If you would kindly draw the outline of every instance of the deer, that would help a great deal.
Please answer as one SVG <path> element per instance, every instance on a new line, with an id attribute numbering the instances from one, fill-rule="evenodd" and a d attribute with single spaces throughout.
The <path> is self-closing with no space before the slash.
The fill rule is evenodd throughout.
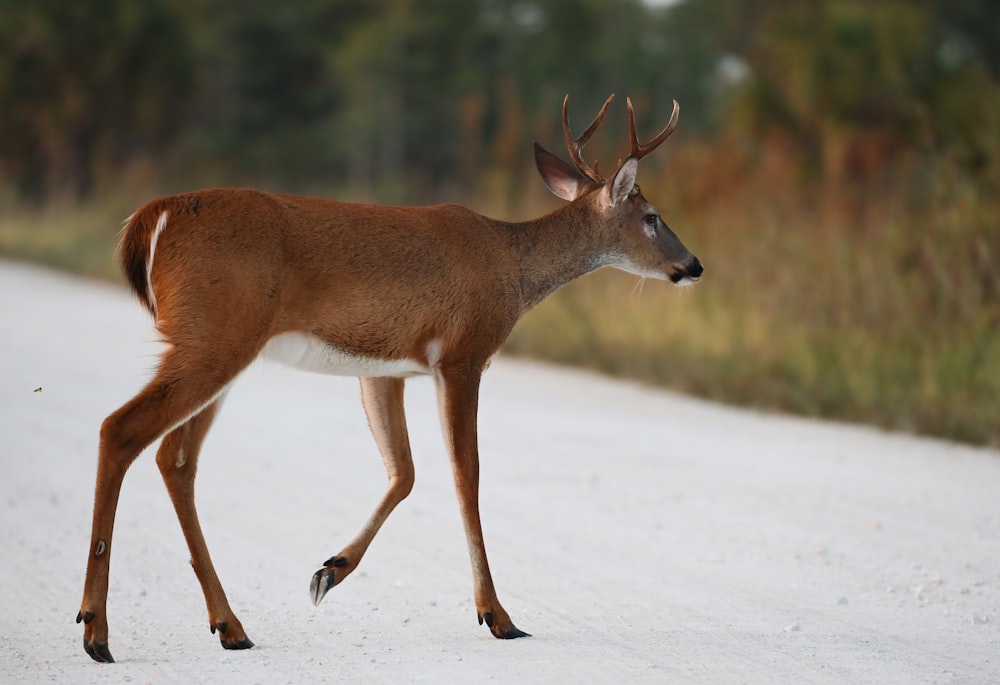
<path id="1" fill-rule="evenodd" d="M 568 203 L 536 219 L 517 223 L 488 218 L 460 205 L 393 206 L 353 203 L 240 188 L 216 188 L 157 198 L 145 204 L 124 222 L 117 253 L 128 286 L 151 316 L 165 346 L 151 379 L 140 392 L 105 419 L 100 428 L 91 538 L 78 623 L 83 623 L 84 651 L 97 662 L 112 662 L 106 609 L 113 528 L 123 477 L 142 451 L 162 437 L 155 460 L 175 510 L 206 602 L 210 630 L 227 650 L 254 647 L 231 607 L 211 560 L 195 507 L 194 484 L 200 448 L 233 382 L 256 358 L 268 358 L 309 371 L 359 378 L 362 406 L 387 472 L 388 488 L 361 531 L 312 575 L 309 592 L 315 605 L 355 570 L 383 523 L 414 486 L 414 471 L 404 411 L 404 382 L 413 375 L 432 376 L 470 559 L 477 619 L 500 639 L 524 637 L 498 599 L 489 568 L 479 510 L 478 400 L 481 376 L 522 315 L 560 287 L 604 266 L 684 286 L 701 279 L 703 268 L 636 185 L 637 164 L 675 132 L 680 109 L 676 101 L 666 126 L 647 144 L 638 142 L 632 102 L 626 99 L 631 151 L 608 180 L 583 160 L 582 150 L 606 116 L 613 93 L 580 136 L 571 136 L 567 95 L 562 104 L 562 128 L 571 164 L 534 143 L 535 165 L 549 191 Z"/>

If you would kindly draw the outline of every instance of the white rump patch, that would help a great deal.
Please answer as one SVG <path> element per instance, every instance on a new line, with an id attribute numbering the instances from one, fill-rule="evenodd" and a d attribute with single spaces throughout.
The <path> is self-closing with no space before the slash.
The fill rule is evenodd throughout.
<path id="1" fill-rule="evenodd" d="M 158 240 L 166 226 L 168 217 L 168 213 L 165 209 L 161 214 L 158 220 L 150 241 L 149 255 L 147 261 L 146 276 L 147 274 L 147 291 L 152 308 L 155 316 L 157 311 L 156 300 L 152 287 L 151 278 L 155 252 Z"/>
<path id="2" fill-rule="evenodd" d="M 420 362 L 411 359 L 387 360 L 351 354 L 328 344 L 313 336 L 298 332 L 289 332 L 280 334 L 270 339 L 263 348 L 259 356 L 304 370 L 331 375 L 362 377 L 396 377 L 430 373 L 431 369 Z M 428 347 L 428 353 L 431 353 L 431 343 Z"/>

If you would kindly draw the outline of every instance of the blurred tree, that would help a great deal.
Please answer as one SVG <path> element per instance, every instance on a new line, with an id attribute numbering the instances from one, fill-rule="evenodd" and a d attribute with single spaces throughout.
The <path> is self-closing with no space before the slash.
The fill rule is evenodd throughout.
<path id="1" fill-rule="evenodd" d="M 720 129 L 747 142 L 782 140 L 798 161 L 832 179 L 873 172 L 899 155 L 918 150 L 947 151 L 972 170 L 996 163 L 1000 5 L 989 0 L 815 0 L 684 0 L 658 8 L 636 0 L 289 0 L 276 4 L 259 0 L 88 0 L 0 0 L 0 180 L 39 201 L 53 192 L 87 196 L 99 168 L 115 169 L 131 158 L 170 151 L 169 159 L 185 182 L 265 183 L 272 187 L 329 185 L 331 178 L 345 179 L 357 191 L 395 187 L 394 199 L 457 195 L 474 188 L 481 178 L 506 179 L 503 186 L 517 193 L 531 139 L 559 140 L 560 99 L 572 92 L 572 123 L 578 128 L 611 91 L 634 98 L 642 132 L 658 129 L 674 97 L 683 104 L 683 130 L 711 137 Z M 609 162 L 622 152 L 624 112 L 620 102 L 587 154 Z"/>
<path id="2" fill-rule="evenodd" d="M 947 63 L 979 63 L 988 70 L 994 81 L 1000 80 L 1000 4 L 992 0 L 924 0 L 925 5 L 934 16 L 942 59 Z"/>
<path id="3" fill-rule="evenodd" d="M 339 152 L 330 149 L 327 133 L 329 118 L 344 105 L 345 89 L 329 65 L 329 54 L 375 9 L 363 0 L 291 0 L 278 4 L 256 0 L 171 0 L 185 22 L 194 45 L 198 83 L 191 109 L 192 128 L 183 141 L 182 155 L 210 159 L 230 182 L 253 182 L 262 180 L 275 185 L 296 185 L 315 174 L 329 174 L 336 166 Z"/>
<path id="4" fill-rule="evenodd" d="M 183 30 L 166 4 L 157 0 L 136 4 L 126 0 L 94 0 L 70 4 L 57 0 L 0 0 L 0 173 L 12 179 L 23 197 L 42 202 L 51 193 L 70 193 L 82 199 L 92 190 L 98 158 L 117 165 L 134 155 L 158 150 L 171 140 L 183 120 L 192 78 L 192 62 Z"/>
<path id="5" fill-rule="evenodd" d="M 733 100 L 729 121 L 739 129 L 759 139 L 783 137 L 830 180 L 877 172 L 905 152 L 926 149 L 956 149 L 973 167 L 985 164 L 988 153 L 984 144 L 997 102 L 997 87 L 985 68 L 996 48 L 959 29 L 998 12 L 979 2 L 910 1 L 890 0 L 878 3 L 843 0 L 804 3 L 797 0 L 750 0 L 734 8 L 721 0 L 702 0 L 696 4 L 714 4 L 724 21 L 726 46 L 747 65 L 747 77 Z"/>
<path id="6" fill-rule="evenodd" d="M 418 3 L 408 0 L 383 0 L 369 5 L 372 9 L 340 43 L 331 45 L 330 60 L 334 80 L 343 86 L 343 103 L 334 120 L 334 136 L 339 140 L 349 164 L 352 185 L 370 188 L 373 182 L 392 183 L 408 175 L 436 185 L 455 170 L 459 103 L 479 63 L 476 4 L 440 0 Z"/>
<path id="7" fill-rule="evenodd" d="M 578 93 L 577 106 L 585 110 L 600 103 L 611 89 L 651 94 L 653 79 L 662 71 L 663 63 L 647 54 L 663 47 L 654 37 L 639 41 L 637 34 L 651 31 L 644 23 L 650 12 L 637 0 L 593 1 L 557 0 L 511 3 L 487 0 L 477 3 L 448 0 L 416 3 L 411 0 L 381 0 L 377 8 L 332 51 L 336 80 L 345 86 L 344 106 L 339 113 L 337 130 L 348 143 L 353 179 L 363 184 L 407 172 L 431 185 L 472 180 L 454 175 L 457 168 L 470 169 L 470 159 L 514 173 L 507 151 L 513 146 L 520 161 L 531 137 L 537 134 L 536 122 L 548 129 L 558 121 L 558 108 L 563 93 Z M 661 95 L 662 109 L 669 111 L 669 96 Z M 469 148 L 492 151 L 487 154 L 469 152 Z"/>

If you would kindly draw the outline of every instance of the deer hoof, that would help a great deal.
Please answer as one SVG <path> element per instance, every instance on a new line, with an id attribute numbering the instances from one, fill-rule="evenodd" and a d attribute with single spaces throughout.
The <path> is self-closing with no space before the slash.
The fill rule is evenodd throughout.
<path id="1" fill-rule="evenodd" d="M 224 649 L 231 650 L 238 650 L 249 649 L 255 646 L 253 642 L 247 637 L 242 638 L 244 639 L 231 641 L 221 640 L 221 644 Z"/>
<path id="2" fill-rule="evenodd" d="M 314 606 L 318 606 L 328 591 L 336 585 L 335 571 L 331 568 L 323 568 L 316 572 L 313 577 L 310 586 L 310 592 Z"/>
<path id="3" fill-rule="evenodd" d="M 83 643 L 85 651 L 95 661 L 101 663 L 113 663 L 114 659 L 109 650 L 107 643 L 91 642 L 84 639 Z"/>
<path id="4" fill-rule="evenodd" d="M 312 579 L 310 587 L 310 592 L 314 605 L 318 606 L 327 592 L 343 579 L 343 577 L 337 577 L 334 569 L 348 567 L 348 558 L 341 556 L 333 556 L 324 562 L 324 567 L 315 573 Z"/>
<path id="5" fill-rule="evenodd" d="M 503 631 L 495 630 L 491 629 L 495 637 L 499 639 L 513 639 L 523 637 L 531 637 L 531 635 L 519 629 L 515 626 L 511 626 L 510 628 Z"/>
<path id="6" fill-rule="evenodd" d="M 530 637 L 531 635 L 517 628 L 511 622 L 507 627 L 503 627 L 497 624 L 493 612 L 486 612 L 477 616 L 481 626 L 484 622 L 489 627 L 493 635 L 499 639 L 513 639 L 523 637 Z"/>

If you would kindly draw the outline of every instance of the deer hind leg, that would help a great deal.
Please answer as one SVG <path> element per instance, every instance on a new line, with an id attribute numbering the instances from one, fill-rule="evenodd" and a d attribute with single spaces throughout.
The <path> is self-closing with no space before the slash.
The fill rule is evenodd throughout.
<path id="1" fill-rule="evenodd" d="M 222 646 L 227 649 L 245 649 L 253 647 L 253 643 L 247 636 L 240 622 L 233 612 L 214 568 L 200 525 L 195 505 L 194 485 L 201 445 L 222 403 L 222 395 L 198 414 L 165 436 L 157 453 L 156 461 L 173 504 L 191 555 L 191 563 L 204 593 L 208 612 L 210 629 L 213 634 L 218 630 Z"/>
<path id="2" fill-rule="evenodd" d="M 481 369 L 469 368 L 443 369 L 435 376 L 441 421 L 446 443 L 449 448 L 457 494 L 468 546 L 473 575 L 475 601 L 480 625 L 485 622 L 495 637 L 505 639 L 530 636 L 516 627 L 498 600 L 488 564 L 481 524 L 478 499 L 479 471 L 477 424 L 478 395 Z"/>
<path id="3" fill-rule="evenodd" d="M 101 428 L 91 540 L 83 597 L 77 621 L 84 623 L 84 648 L 93 659 L 100 662 L 113 662 L 108 646 L 108 625 L 106 609 L 113 526 L 122 482 L 127 470 L 141 451 L 166 432 L 186 422 L 216 400 L 234 378 L 254 358 L 231 354 L 220 363 L 215 359 L 199 359 L 180 352 L 176 346 L 165 354 L 155 377 L 141 392 L 106 419 Z"/>
<path id="4" fill-rule="evenodd" d="M 375 378 L 361 378 L 361 394 L 370 429 L 381 453 L 387 472 L 389 484 L 385 494 L 367 523 L 353 540 L 337 554 L 326 561 L 321 569 L 314 574 L 310 589 L 314 604 L 318 605 L 330 588 L 339 583 L 355 569 L 378 531 L 394 508 L 411 492 L 414 480 L 414 472 L 405 418 L 403 398 L 404 379 L 389 377 Z"/>

